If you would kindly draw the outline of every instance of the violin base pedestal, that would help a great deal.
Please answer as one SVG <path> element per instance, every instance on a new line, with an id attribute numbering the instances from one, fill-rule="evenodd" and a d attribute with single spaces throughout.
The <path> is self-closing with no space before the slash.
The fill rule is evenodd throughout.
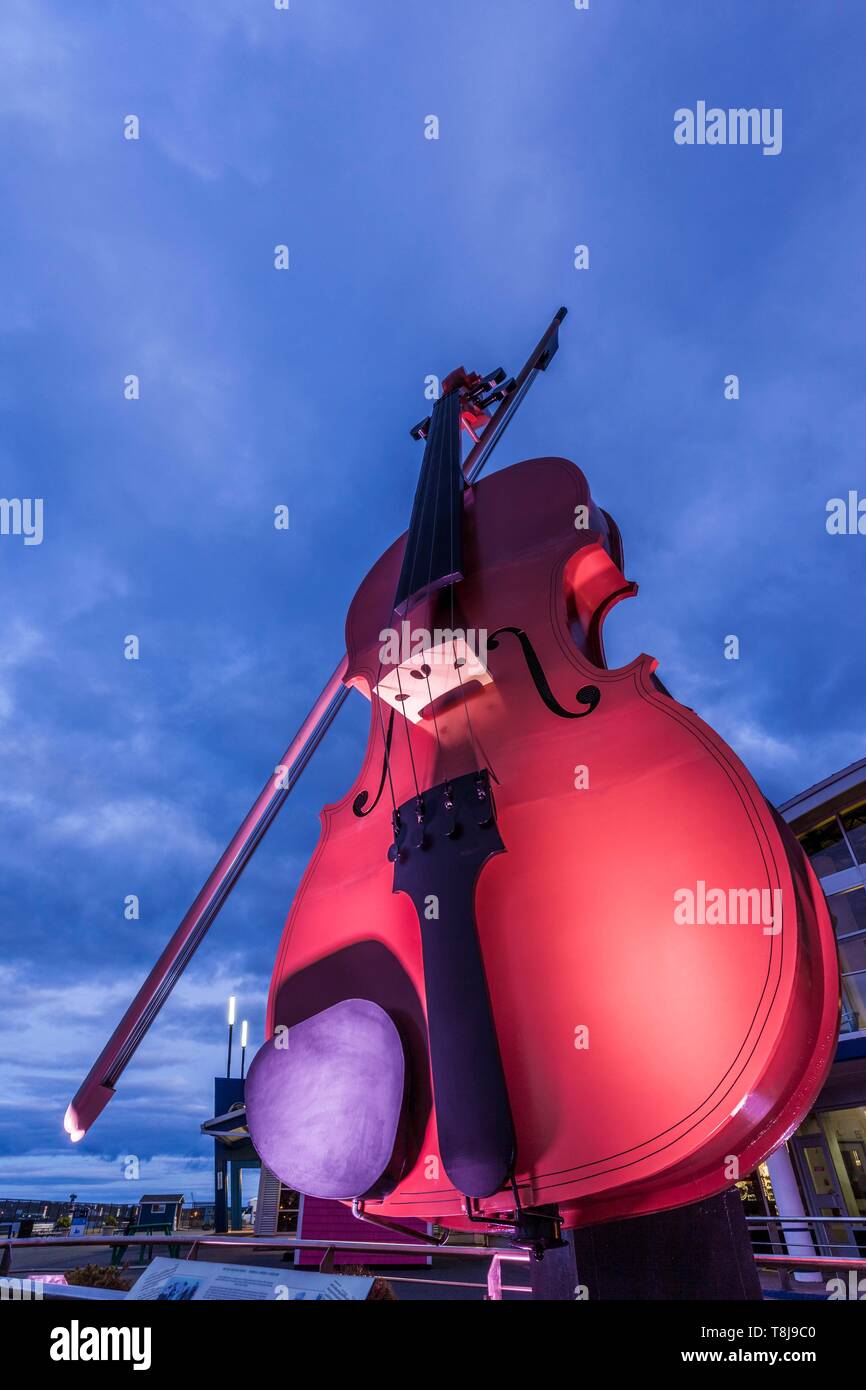
<path id="1" fill-rule="evenodd" d="M 717 1300 L 760 1301 L 762 1295 L 753 1253 L 738 1191 L 732 1189 L 718 1197 L 663 1212 L 564 1232 L 565 1247 L 546 1252 L 543 1259 L 530 1262 L 530 1280 L 534 1300 L 663 1300 L 686 1301 Z"/>

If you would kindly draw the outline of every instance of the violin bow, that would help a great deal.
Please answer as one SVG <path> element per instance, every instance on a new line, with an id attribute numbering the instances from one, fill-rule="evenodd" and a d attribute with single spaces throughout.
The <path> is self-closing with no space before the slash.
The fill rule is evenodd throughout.
<path id="1" fill-rule="evenodd" d="M 464 461 L 464 473 L 467 483 L 471 485 L 481 473 L 497 443 L 501 440 L 506 428 L 540 371 L 546 370 L 558 348 L 558 330 L 568 311 L 564 306 L 559 309 L 539 342 L 516 377 L 511 380 L 502 391 L 500 404 Z"/>
<path id="2" fill-rule="evenodd" d="M 117 1084 L 247 865 L 348 697 L 349 689 L 343 682 L 349 659 L 344 655 L 267 782 L 146 978 L 66 1110 L 63 1126 L 73 1143 L 82 1139 L 115 1094 Z M 517 376 L 498 386 L 480 405 L 497 405 L 463 463 L 464 476 L 469 486 L 476 480 L 540 370 L 545 370 L 558 348 L 558 329 L 568 310 L 559 310 Z"/>
<path id="3" fill-rule="evenodd" d="M 283 756 L 145 980 L 68 1107 L 63 1126 L 73 1142 L 79 1142 L 113 1096 L 118 1081 L 228 897 L 238 879 L 346 700 L 350 688 L 342 684 L 348 661 L 344 655 Z"/>

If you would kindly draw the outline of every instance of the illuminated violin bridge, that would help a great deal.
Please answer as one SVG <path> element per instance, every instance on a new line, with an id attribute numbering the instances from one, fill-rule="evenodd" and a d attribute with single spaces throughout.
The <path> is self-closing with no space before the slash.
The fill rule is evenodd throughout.
<path id="1" fill-rule="evenodd" d="M 482 655 L 486 658 L 486 645 L 479 644 L 480 652 L 462 636 L 448 634 L 447 639 L 426 647 L 386 673 L 374 689 L 382 700 L 416 725 L 429 718 L 434 707 L 437 713 L 465 694 L 476 694 L 479 688 L 493 682 Z"/>

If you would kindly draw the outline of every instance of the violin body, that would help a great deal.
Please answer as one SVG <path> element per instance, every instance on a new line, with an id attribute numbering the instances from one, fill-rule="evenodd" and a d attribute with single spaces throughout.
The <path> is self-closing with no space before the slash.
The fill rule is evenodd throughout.
<path id="1" fill-rule="evenodd" d="M 304 1116 L 293 1144 L 312 1143 L 313 1195 L 363 1199 L 366 1212 L 468 1225 L 467 1190 L 475 1219 L 495 1223 L 516 1209 L 556 1209 L 567 1226 L 635 1215 L 691 1202 L 731 1187 L 794 1130 L 818 1093 L 836 1048 L 839 999 L 834 931 L 818 883 L 795 840 L 733 751 L 692 711 L 668 694 L 655 675 L 656 661 L 640 654 L 628 666 L 607 670 L 601 628 L 612 605 L 637 591 L 624 578 L 616 525 L 593 504 L 582 471 L 562 458 L 531 459 L 489 476 L 466 491 L 462 519 L 465 576 L 458 587 L 458 627 L 486 635 L 485 674 L 431 701 L 413 720 L 392 715 L 383 688 L 382 635 L 390 614 L 407 538 L 398 539 L 366 575 L 347 615 L 348 681 L 371 702 L 370 736 L 358 778 L 340 801 L 323 809 L 320 840 L 289 911 L 271 981 L 266 1035 L 287 1037 L 285 1073 L 303 1091 L 304 1048 L 292 1046 L 293 1029 L 311 1020 L 340 1023 L 330 1095 L 328 1043 L 316 1051 L 315 1081 L 279 1123 Z M 249 1128 L 264 1162 L 295 1183 L 297 1165 L 284 1163 L 273 1119 L 279 1075 L 269 1040 L 253 1063 L 247 1097 Z M 376 1157 L 355 1180 L 344 1171 L 316 1191 L 316 1154 L 364 1147 L 363 1098 L 387 1069 L 394 1096 L 388 1119 L 375 1111 Z M 454 592 L 431 594 L 412 616 L 412 629 L 455 628 Z M 335 1007 L 363 1000 L 363 1067 L 352 1059 L 352 1019 Z M 462 788 L 457 812 L 471 819 L 473 789 L 488 812 L 469 825 L 445 827 L 445 807 Z M 432 788 L 445 788 L 425 836 L 404 809 L 421 804 L 432 818 Z M 473 1145 L 485 1153 L 484 1175 L 472 1176 Z"/>

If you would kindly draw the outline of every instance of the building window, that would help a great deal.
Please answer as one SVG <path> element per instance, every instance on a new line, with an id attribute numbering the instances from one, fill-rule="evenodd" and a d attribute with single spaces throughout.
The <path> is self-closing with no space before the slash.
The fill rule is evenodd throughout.
<path id="1" fill-rule="evenodd" d="M 844 827 L 848 841 L 859 863 L 866 864 L 866 801 L 841 814 L 840 818 Z"/>
<path id="2" fill-rule="evenodd" d="M 819 878 L 852 867 L 853 862 L 842 832 L 838 819 L 834 816 L 808 832 L 801 839 L 801 844 Z"/>
<path id="3" fill-rule="evenodd" d="M 860 1212 L 866 1212 L 866 1144 L 861 1140 L 840 1140 L 839 1145 L 841 1155 L 854 1198 L 858 1205 Z"/>
<path id="4" fill-rule="evenodd" d="M 866 889 L 860 888 L 850 892 L 832 894 L 827 900 L 834 919 L 839 950 L 842 990 L 842 1011 L 841 1032 L 846 1033 L 866 1031 Z"/>

